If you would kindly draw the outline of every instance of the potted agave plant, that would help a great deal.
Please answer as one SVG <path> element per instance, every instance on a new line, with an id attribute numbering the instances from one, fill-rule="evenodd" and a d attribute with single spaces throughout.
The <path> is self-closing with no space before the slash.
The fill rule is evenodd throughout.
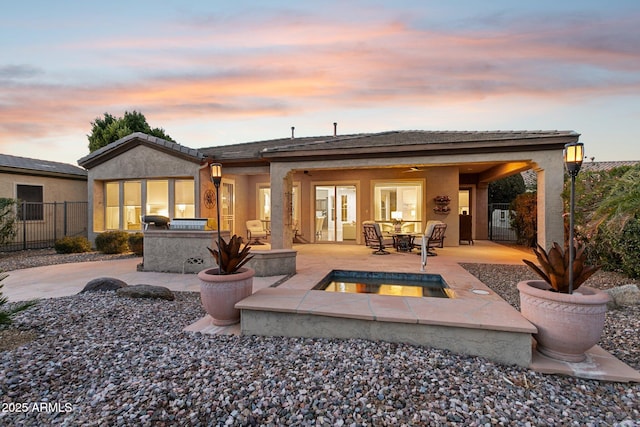
<path id="1" fill-rule="evenodd" d="M 242 246 L 243 238 L 234 234 L 228 243 L 221 239 L 217 250 L 207 248 L 214 258 L 219 267 L 203 270 L 198 273 L 201 286 L 201 299 L 204 309 L 213 319 L 214 324 L 220 326 L 231 325 L 240 322 L 240 311 L 234 307 L 236 303 L 252 294 L 253 280 L 255 270 L 243 266 L 253 257 L 249 255 L 250 248 L 248 244 Z"/>
<path id="2" fill-rule="evenodd" d="M 541 354 L 559 360 L 571 362 L 582 362 L 585 358 L 585 352 L 599 342 L 604 326 L 606 307 L 609 297 L 605 292 L 581 285 L 598 270 L 599 266 L 587 266 L 584 245 L 576 250 L 573 262 L 573 291 L 570 286 L 569 269 L 570 248 L 564 249 L 555 241 L 548 253 L 539 245 L 534 249 L 539 265 L 527 260 L 522 261 L 545 280 L 532 280 L 519 282 L 517 286 L 520 294 L 521 312 L 524 317 L 537 327 L 538 333 L 533 335 L 537 343 L 537 349 Z"/>

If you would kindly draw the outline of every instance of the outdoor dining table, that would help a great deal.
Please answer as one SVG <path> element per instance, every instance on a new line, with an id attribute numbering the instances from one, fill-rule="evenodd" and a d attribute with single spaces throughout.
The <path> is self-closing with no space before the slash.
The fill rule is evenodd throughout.
<path id="1" fill-rule="evenodd" d="M 397 232 L 393 232 L 389 234 L 393 237 L 394 245 L 397 251 L 405 251 L 409 252 L 413 249 L 414 245 L 414 238 L 422 235 L 419 233 L 409 233 Z"/>

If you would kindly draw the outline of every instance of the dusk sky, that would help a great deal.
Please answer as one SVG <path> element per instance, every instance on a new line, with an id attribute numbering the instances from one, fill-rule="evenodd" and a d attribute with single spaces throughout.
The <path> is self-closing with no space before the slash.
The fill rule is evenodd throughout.
<path id="1" fill-rule="evenodd" d="M 5 1 L 0 16 L 0 153 L 78 164 L 77 160 L 87 154 L 91 122 L 106 112 L 119 117 L 126 111 L 142 111 L 152 127 L 162 127 L 176 142 L 194 148 L 287 137 L 295 125 L 297 137 L 331 135 L 336 121 L 339 134 L 403 130 L 574 130 L 580 134 L 587 156 L 600 160 L 640 160 L 640 1 L 461 1 L 400 0 L 386 1 L 122 1 Z"/>

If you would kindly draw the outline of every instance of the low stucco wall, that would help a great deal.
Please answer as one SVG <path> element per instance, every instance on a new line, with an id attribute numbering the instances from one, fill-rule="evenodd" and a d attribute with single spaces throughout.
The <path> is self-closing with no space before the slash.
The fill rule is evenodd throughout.
<path id="1" fill-rule="evenodd" d="M 297 251 L 289 249 L 273 249 L 271 250 L 255 250 L 250 253 L 254 256 L 247 264 L 247 266 L 253 268 L 256 272 L 256 277 L 264 277 L 294 274 L 296 274 L 296 259 Z"/>
<path id="2" fill-rule="evenodd" d="M 215 267 L 215 260 L 209 252 L 206 247 L 216 248 L 218 235 L 217 231 L 166 230 L 145 230 L 144 237 L 143 271 L 190 273 L 196 273 L 206 268 Z M 222 231 L 221 237 L 229 242 L 230 235 L 229 231 Z"/>

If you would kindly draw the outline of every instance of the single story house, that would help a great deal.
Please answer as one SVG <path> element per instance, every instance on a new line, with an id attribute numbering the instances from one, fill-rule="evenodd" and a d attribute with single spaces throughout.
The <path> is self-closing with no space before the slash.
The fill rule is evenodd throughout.
<path id="1" fill-rule="evenodd" d="M 488 183 L 527 170 L 534 170 L 537 177 L 538 217 L 538 242 L 545 247 L 563 239 L 563 205 L 561 197 L 564 178 L 563 149 L 565 144 L 578 141 L 579 134 L 573 131 L 395 131 L 346 135 L 337 135 L 335 124 L 333 135 L 313 137 L 295 137 L 194 149 L 141 133 L 134 133 L 89 154 L 77 162 L 88 171 L 89 223 L 89 239 L 106 230 L 140 230 L 142 215 L 162 215 L 171 218 L 208 218 L 215 229 L 216 200 L 209 167 L 210 163 L 221 163 L 223 174 L 220 197 L 222 229 L 246 237 L 245 221 L 260 218 L 270 231 L 272 249 L 290 249 L 295 236 L 312 243 L 334 242 L 363 244 L 362 221 L 388 222 L 400 219 L 408 230 L 422 232 L 428 220 L 437 219 L 448 224 L 445 246 L 459 245 L 459 214 L 471 215 L 473 239 L 488 238 Z"/>
<path id="2" fill-rule="evenodd" d="M 16 234 L 15 238 L 1 249 L 20 249 L 36 247 L 40 244 L 49 244 L 66 234 L 85 235 L 87 227 L 86 211 L 87 189 L 87 171 L 76 166 L 64 163 L 0 154 L 0 197 L 18 200 Z"/>
<path id="3" fill-rule="evenodd" d="M 0 197 L 18 199 L 26 202 L 45 203 L 59 201 L 86 201 L 87 195 L 87 171 L 79 167 L 64 163 L 0 154 Z"/>

